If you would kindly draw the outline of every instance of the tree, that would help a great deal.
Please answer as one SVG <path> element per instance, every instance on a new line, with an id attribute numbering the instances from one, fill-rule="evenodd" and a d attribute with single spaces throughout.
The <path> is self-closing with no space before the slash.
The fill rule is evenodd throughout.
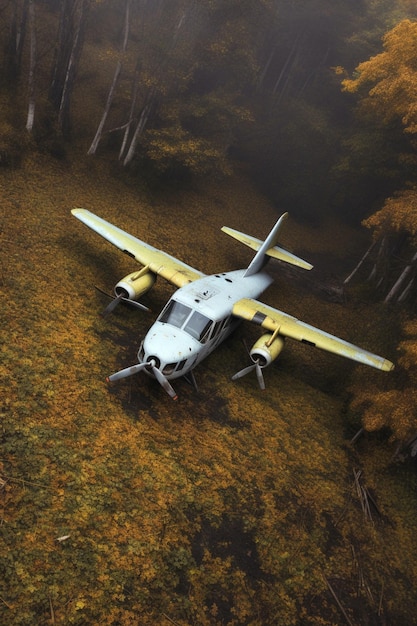
<path id="1" fill-rule="evenodd" d="M 28 112 L 27 116 L 26 129 L 30 132 L 32 131 L 35 117 L 35 98 L 36 78 L 35 74 L 37 61 L 36 54 L 36 36 L 35 13 L 35 0 L 29 0 L 29 19 L 30 41 L 30 60 L 29 64 L 28 99 Z"/>
<path id="2" fill-rule="evenodd" d="M 88 151 L 90 155 L 95 154 L 102 136 L 103 130 L 108 116 L 115 92 L 122 68 L 122 57 L 126 52 L 128 40 L 130 24 L 130 16 L 131 0 L 126 0 L 124 21 L 123 36 L 119 59 L 117 61 L 113 78 L 108 94 L 105 107 L 93 141 Z"/>
<path id="3" fill-rule="evenodd" d="M 385 126 L 400 120 L 405 133 L 409 134 L 413 147 L 416 146 L 417 124 L 417 22 L 413 22 L 407 19 L 401 22 L 384 36 L 383 43 L 384 51 L 359 65 L 356 70 L 356 76 L 351 79 L 345 79 L 342 84 L 345 90 L 352 93 L 358 92 L 362 94 L 361 105 L 362 114 L 378 118 Z"/>
<path id="4" fill-rule="evenodd" d="M 359 94 L 359 114 L 366 124 L 373 126 L 378 123 L 381 133 L 388 134 L 395 128 L 398 135 L 408 138 L 408 151 L 406 145 L 401 146 L 405 149 L 396 155 L 398 165 L 402 168 L 404 189 L 389 196 L 384 202 L 383 207 L 363 223 L 374 231 L 374 239 L 379 241 L 376 259 L 372 275 L 378 285 L 384 285 L 386 302 L 403 301 L 413 292 L 417 257 L 416 249 L 417 217 L 417 195 L 415 185 L 415 167 L 417 163 L 417 107 L 416 103 L 417 89 L 417 24 L 408 20 L 403 20 L 385 35 L 383 41 L 383 52 L 358 65 L 354 78 L 346 78 L 342 83 L 345 91 Z M 404 259 L 400 262 L 396 262 L 399 255 Z M 394 279 L 393 272 L 397 274 Z"/>
<path id="5" fill-rule="evenodd" d="M 365 125 L 378 128 L 382 135 L 393 131 L 407 139 L 408 146 L 397 152 L 397 161 L 403 168 L 403 188 L 387 197 L 380 209 L 364 221 L 364 225 L 373 230 L 376 252 L 371 277 L 383 291 L 386 303 L 401 303 L 415 295 L 415 287 L 417 256 L 417 195 L 415 166 L 417 162 L 417 109 L 416 105 L 417 57 L 417 23 L 407 20 L 402 21 L 384 36 L 382 52 L 359 64 L 353 78 L 346 78 L 343 82 L 344 91 L 359 94 L 358 114 Z M 417 396 L 415 389 L 417 366 L 417 326 L 414 319 L 404 324 L 405 339 L 398 345 L 402 355 L 398 361 L 403 373 L 397 380 L 397 387 L 383 392 L 375 388 L 365 390 L 356 388 L 353 407 L 363 410 L 363 426 L 370 431 L 389 427 L 392 439 L 398 443 L 397 452 L 403 447 L 411 447 L 412 455 L 416 453 L 417 422 L 416 418 Z"/>
<path id="6" fill-rule="evenodd" d="M 133 3 L 131 24 L 132 44 L 125 56 L 126 61 L 122 74 L 120 64 L 116 67 L 101 120 L 89 152 L 94 154 L 105 125 L 113 125 L 107 132 L 123 130 L 119 158 L 126 167 L 136 159 L 151 166 L 160 172 L 192 171 L 201 173 L 216 170 L 226 171 L 228 152 L 233 142 L 236 129 L 251 119 L 248 103 L 242 93 L 253 89 L 257 69 L 256 58 L 256 40 L 259 35 L 259 20 L 250 21 L 247 15 L 258 16 L 264 11 L 263 3 L 247 3 L 248 15 L 242 13 L 241 3 L 233 2 L 226 8 L 217 2 L 204 1 L 198 4 L 185 0 L 175 2 Z M 110 111 L 111 104 L 118 99 L 117 105 Z"/>
<path id="7" fill-rule="evenodd" d="M 49 98 L 57 114 L 59 127 L 65 137 L 69 137 L 71 127 L 70 112 L 70 104 L 80 57 L 82 50 L 90 0 L 60 0 L 60 11 L 59 26 L 52 79 L 49 91 Z"/>
<path id="8" fill-rule="evenodd" d="M 329 174 L 340 153 L 340 142 L 345 127 L 351 128 L 351 114 L 347 98 L 339 93 L 341 89 L 331 68 L 342 60 L 351 61 L 351 56 L 358 46 L 347 45 L 346 41 L 358 27 L 361 14 L 365 12 L 362 3 L 349 4 L 324 0 L 314 0 L 314 2 L 274 2 L 263 30 L 263 39 L 257 50 L 259 67 L 256 96 L 254 100 L 255 122 L 240 138 L 237 152 L 251 164 L 255 176 L 274 201 L 305 217 L 322 213 L 340 201 L 340 186 L 333 185 L 336 176 Z"/>
<path id="9" fill-rule="evenodd" d="M 364 221 L 364 225 L 373 230 L 374 234 L 374 240 L 378 242 L 377 257 L 373 272 L 373 278 L 378 284 L 382 283 L 388 287 L 385 297 L 385 302 L 403 302 L 414 292 L 416 274 L 417 254 L 416 250 L 417 242 L 417 191 L 414 187 L 397 193 L 387 199 L 380 210 Z M 389 284 L 393 272 L 397 274 L 395 280 Z"/>
<path id="10" fill-rule="evenodd" d="M 355 386 L 355 396 L 351 407 L 362 410 L 362 419 L 365 429 L 371 432 L 386 428 L 390 430 L 390 440 L 397 444 L 397 451 L 411 452 L 412 456 L 416 456 L 417 450 L 415 443 L 417 438 L 417 394 L 416 390 L 417 376 L 417 320 L 410 320 L 403 325 L 404 339 L 399 345 L 399 350 L 402 354 L 397 364 L 403 368 L 402 383 L 398 382 L 397 387 L 384 392 L 375 387 L 367 388 Z"/>

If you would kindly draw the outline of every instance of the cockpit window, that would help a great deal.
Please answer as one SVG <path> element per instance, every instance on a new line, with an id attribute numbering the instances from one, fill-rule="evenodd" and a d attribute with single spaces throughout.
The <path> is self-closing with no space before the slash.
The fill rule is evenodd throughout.
<path id="1" fill-rule="evenodd" d="M 159 319 L 159 321 L 164 323 L 168 323 L 176 327 L 181 328 L 191 312 L 191 308 L 176 301 L 172 299 L 170 301 L 163 311 Z"/>
<path id="2" fill-rule="evenodd" d="M 184 328 L 185 331 L 199 341 L 204 342 L 207 338 L 210 327 L 211 329 L 212 321 L 204 315 L 196 311 L 194 311 L 190 318 L 187 322 Z"/>
<path id="3" fill-rule="evenodd" d="M 159 317 L 160 322 L 170 324 L 178 328 L 182 328 L 190 335 L 194 338 L 203 343 L 207 340 L 210 331 L 213 324 L 212 320 L 201 313 L 193 310 L 189 307 L 181 303 L 171 299 Z"/>

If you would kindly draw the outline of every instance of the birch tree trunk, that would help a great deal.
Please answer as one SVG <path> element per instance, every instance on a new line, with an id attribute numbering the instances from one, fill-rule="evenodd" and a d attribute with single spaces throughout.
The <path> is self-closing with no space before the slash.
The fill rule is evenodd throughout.
<path id="1" fill-rule="evenodd" d="M 123 162 L 123 166 L 127 166 L 132 160 L 134 156 L 139 139 L 145 127 L 149 117 L 151 111 L 152 105 L 152 98 L 143 108 L 141 113 L 133 136 L 130 144 L 129 149 Z"/>
<path id="2" fill-rule="evenodd" d="M 119 57 L 115 70 L 111 86 L 107 98 L 106 104 L 98 127 L 92 143 L 88 151 L 89 156 L 95 154 L 102 136 L 103 131 L 113 99 L 115 91 L 120 75 L 122 67 L 122 62 Z M 126 0 L 125 10 L 124 29 L 123 40 L 120 53 L 122 54 L 126 52 L 129 34 L 130 14 L 130 8 L 131 0 Z"/>
<path id="3" fill-rule="evenodd" d="M 273 87 L 272 93 L 275 94 L 277 93 L 279 87 L 283 81 L 288 69 L 289 71 L 297 56 L 299 42 L 301 35 L 299 34 L 296 38 L 290 51 L 287 56 L 286 60 Z M 288 80 L 288 75 L 286 80 Z"/>
<path id="4" fill-rule="evenodd" d="M 126 148 L 128 141 L 131 127 L 133 123 L 139 89 L 139 78 L 140 74 L 139 67 L 139 62 L 136 67 L 135 73 L 133 81 L 132 92 L 131 104 L 128 121 L 126 125 L 121 147 L 119 153 L 119 160 L 122 160 L 125 155 Z"/>
<path id="5" fill-rule="evenodd" d="M 81 0 L 78 12 L 78 16 L 70 55 L 67 66 L 58 115 L 58 122 L 64 136 L 68 137 L 70 133 L 70 102 L 74 85 L 77 67 L 83 44 L 83 39 L 85 27 L 86 15 L 90 0 Z"/>
<path id="6" fill-rule="evenodd" d="M 58 33 L 51 83 L 49 89 L 49 98 L 57 112 L 59 110 L 65 78 L 66 70 L 71 49 L 71 41 L 73 28 L 72 23 L 72 9 L 70 0 L 60 0 L 60 13 Z"/>
<path id="7" fill-rule="evenodd" d="M 404 287 L 403 286 L 406 281 L 410 279 L 413 272 L 414 272 L 417 261 L 417 251 L 412 258 L 411 262 L 407 265 L 385 298 L 384 302 L 387 303 L 399 298 L 404 291 Z M 407 286 L 405 289 L 409 290 L 412 286 Z"/>
<path id="8" fill-rule="evenodd" d="M 359 262 L 348 277 L 344 280 L 343 285 L 347 285 L 358 271 L 374 248 L 377 242 L 373 242 L 366 252 L 360 260 Z"/>
<path id="9" fill-rule="evenodd" d="M 268 58 L 264 65 L 262 70 L 260 73 L 257 84 L 257 90 L 260 91 L 263 87 L 264 81 L 276 52 L 276 46 L 274 46 L 270 53 Z"/>
<path id="10" fill-rule="evenodd" d="M 140 114 L 138 122 L 132 138 L 126 155 L 123 161 L 123 166 L 127 166 L 133 159 L 140 136 L 145 128 L 156 100 L 156 89 L 154 86 L 150 92 Z M 187 11 L 183 11 L 179 18 L 174 30 L 170 46 L 166 55 L 159 65 L 157 71 L 158 75 L 162 77 L 164 71 L 170 60 L 170 55 L 177 44 L 180 32 L 187 20 Z M 121 159 L 126 146 L 130 127 L 133 117 L 133 109 L 131 109 L 131 115 L 126 129 L 122 147 L 119 154 L 119 159 Z M 138 87 L 138 79 L 135 86 Z M 137 78 L 140 76 L 137 72 Z"/>
<path id="11" fill-rule="evenodd" d="M 35 92 L 36 70 L 36 39 L 35 16 L 35 0 L 29 0 L 29 17 L 30 39 L 30 55 L 29 70 L 28 93 L 28 109 L 26 125 L 26 130 L 32 132 L 35 116 Z"/>
<path id="12" fill-rule="evenodd" d="M 367 281 L 374 281 L 378 286 L 383 279 L 386 273 L 387 269 L 387 265 L 386 261 L 387 255 L 387 249 L 388 245 L 386 237 L 383 237 L 380 243 L 378 251 L 376 260 L 373 266 Z"/>

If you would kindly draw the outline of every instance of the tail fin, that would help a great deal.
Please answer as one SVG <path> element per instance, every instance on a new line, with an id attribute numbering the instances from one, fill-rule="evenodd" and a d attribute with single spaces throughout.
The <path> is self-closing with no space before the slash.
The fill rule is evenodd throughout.
<path id="1" fill-rule="evenodd" d="M 313 266 L 309 263 L 276 245 L 279 232 L 284 221 L 285 221 L 289 213 L 284 213 L 278 220 L 266 239 L 263 242 L 256 238 L 227 227 L 222 227 L 222 231 L 256 251 L 255 255 L 248 267 L 244 275 L 249 276 L 258 273 L 263 268 L 269 257 L 275 258 L 308 270 L 312 269 Z"/>

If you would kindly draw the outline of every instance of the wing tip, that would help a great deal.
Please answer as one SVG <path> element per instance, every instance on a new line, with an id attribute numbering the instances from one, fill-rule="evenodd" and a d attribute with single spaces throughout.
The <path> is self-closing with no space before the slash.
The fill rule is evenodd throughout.
<path id="1" fill-rule="evenodd" d="M 381 368 L 384 371 L 391 371 L 395 369 L 395 364 L 390 361 L 386 359 L 384 359 Z"/>
<path id="2" fill-rule="evenodd" d="M 75 208 L 71 209 L 71 214 L 75 216 L 88 212 L 85 209 L 76 207 L 78 208 Z"/>

